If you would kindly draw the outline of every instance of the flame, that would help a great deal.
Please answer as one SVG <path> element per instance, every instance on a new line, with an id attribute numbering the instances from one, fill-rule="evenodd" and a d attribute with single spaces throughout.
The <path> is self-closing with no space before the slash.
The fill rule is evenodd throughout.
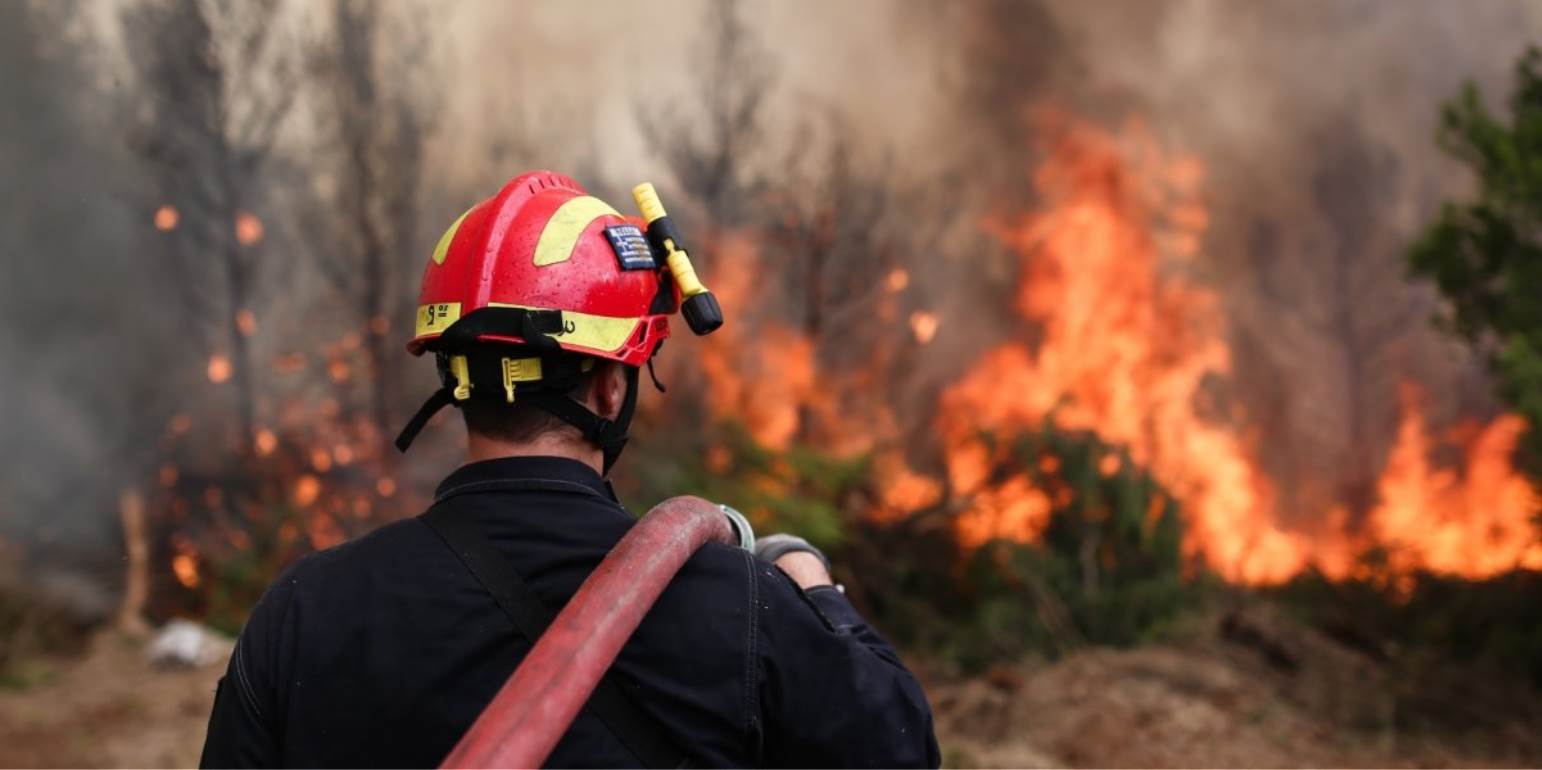
<path id="1" fill-rule="evenodd" d="M 297 479 L 294 485 L 292 496 L 293 503 L 298 507 L 304 508 L 309 506 L 315 502 L 321 493 L 321 485 L 319 479 L 313 474 L 304 474 Z"/>
<path id="2" fill-rule="evenodd" d="M 1394 572 L 1406 572 L 1418 568 L 1472 578 L 1486 577 L 1516 568 L 1542 569 L 1542 546 L 1533 518 L 1539 510 L 1539 497 L 1528 481 L 1512 467 L 1510 458 L 1526 422 L 1517 415 L 1503 415 L 1478 429 L 1454 431 L 1450 442 L 1459 446 L 1463 460 L 1457 469 L 1433 467 L 1429 459 L 1436 448 L 1428 433 L 1417 387 L 1406 383 L 1402 390 L 1402 415 L 1396 441 L 1378 485 L 1380 501 L 1369 516 L 1369 530 L 1376 541 L 1386 547 Z"/>
<path id="3" fill-rule="evenodd" d="M 351 375 L 351 369 L 347 363 L 340 359 L 334 359 L 329 362 L 327 371 L 330 379 L 336 383 L 341 383 L 347 381 Z"/>
<path id="4" fill-rule="evenodd" d="M 264 235 L 264 226 L 259 218 L 249 212 L 239 212 L 236 217 L 234 223 L 234 232 L 238 243 L 244 246 L 251 246 L 261 241 Z"/>
<path id="5" fill-rule="evenodd" d="M 306 357 L 303 353 L 293 352 L 276 356 L 273 360 L 273 370 L 280 374 L 293 374 L 302 371 L 306 365 Z"/>
<path id="6" fill-rule="evenodd" d="M 213 354 L 209 359 L 206 373 L 210 382 L 217 384 L 226 382 L 232 374 L 232 367 L 230 359 L 222 354 Z"/>
<path id="7" fill-rule="evenodd" d="M 714 413 L 738 418 L 760 445 L 781 451 L 789 447 L 803 426 L 803 411 L 822 397 L 816 386 L 813 342 L 787 327 L 767 322 L 752 339 L 741 337 L 739 325 L 727 325 L 703 340 L 700 364 L 712 386 L 707 390 L 708 403 Z M 718 275 L 712 288 L 724 306 L 746 306 L 755 287 L 753 283 L 757 254 L 746 240 L 724 237 L 716 249 L 727 261 L 747 268 Z"/>
<path id="8" fill-rule="evenodd" d="M 891 451 L 879 455 L 875 462 L 875 469 L 882 506 L 874 515 L 878 520 L 890 520 L 937 504 L 943 497 L 943 486 L 939 480 L 917 472 L 910 468 L 900 453 Z"/>
<path id="9" fill-rule="evenodd" d="M 1201 387 L 1206 378 L 1227 374 L 1231 364 L 1219 301 L 1214 293 L 1180 280 L 1182 267 L 1194 254 L 1208 217 L 1197 201 L 1198 170 L 1192 160 L 1162 158 L 1137 128 L 1125 141 L 1083 124 L 1047 125 L 1052 137 L 1049 158 L 1033 178 L 1046 210 L 993 228 L 1021 256 L 1023 277 L 1015 300 L 1018 312 L 1042 332 L 1036 348 L 1013 342 L 989 351 L 972 370 L 943 394 L 941 424 L 950 476 L 961 493 L 974 492 L 993 458 L 978 436 L 982 429 L 1011 434 L 1050 421 L 1063 430 L 1088 430 L 1119 446 L 1185 504 L 1188 515 L 1188 553 L 1202 556 L 1227 578 L 1248 582 L 1281 580 L 1305 566 L 1308 549 L 1305 539 L 1283 530 L 1273 519 L 1271 490 L 1236 430 L 1200 417 Z M 998 489 L 983 490 L 960 520 L 962 540 L 972 542 L 989 533 L 1030 535 L 1043 511 L 1043 493 L 1029 488 L 1027 479 L 1014 479 Z M 1033 503 L 1008 504 L 1008 488 L 1034 499 Z"/>
<path id="10" fill-rule="evenodd" d="M 237 312 L 235 319 L 236 325 L 240 334 L 247 337 L 253 336 L 257 330 L 257 321 L 254 313 L 249 309 L 243 308 Z"/>
<path id="11" fill-rule="evenodd" d="M 175 552 L 171 561 L 171 567 L 174 575 L 180 584 L 186 588 L 191 589 L 197 588 L 201 582 L 198 559 L 194 546 L 187 538 L 179 533 L 171 538 L 172 547 Z"/>
<path id="12" fill-rule="evenodd" d="M 153 223 L 157 230 L 164 232 L 169 232 L 173 230 L 178 226 L 180 217 L 177 209 L 173 206 L 169 204 L 164 204 L 157 208 L 154 214 Z"/>
<path id="13" fill-rule="evenodd" d="M 924 345 L 928 343 L 935 337 L 939 324 L 936 314 L 925 311 L 915 311 L 910 317 L 909 322 L 915 340 L 920 344 Z"/>
<path id="14" fill-rule="evenodd" d="M 1100 457 L 1097 471 L 1111 477 L 1129 462 L 1147 471 L 1180 502 L 1186 521 L 1185 550 L 1233 582 L 1277 583 L 1312 565 L 1335 578 L 1364 572 L 1361 556 L 1371 547 L 1386 548 L 1394 577 L 1422 569 L 1478 578 L 1518 567 L 1542 570 L 1542 546 L 1533 520 L 1542 504 L 1532 486 L 1511 466 L 1511 455 L 1525 422 L 1513 414 L 1452 434 L 1463 458 L 1458 468 L 1439 468 L 1432 460 L 1440 447 L 1430 440 L 1413 387 L 1405 387 L 1402 425 L 1378 487 L 1380 501 L 1357 528 L 1349 511 L 1335 507 L 1306 529 L 1285 527 L 1275 509 L 1273 491 L 1244 438 L 1245 415 L 1220 413 L 1207 397 L 1206 381 L 1225 378 L 1232 364 L 1217 294 L 1185 279 L 1186 268 L 1196 254 L 1209 216 L 1196 195 L 1203 170 L 1190 159 L 1164 157 L 1138 126 L 1118 137 L 1077 122 L 1046 120 L 1048 159 L 1033 178 L 1045 210 L 991 227 L 1022 259 L 1016 309 L 1040 336 L 1037 344 L 1007 343 L 987 352 L 965 376 L 943 392 L 939 420 L 951 493 L 971 498 L 956 522 L 960 543 L 972 547 L 996 536 L 1028 541 L 1038 537 L 1051 506 L 1071 490 L 1057 488 L 1054 500 L 1021 474 L 987 485 L 1001 452 L 981 438 L 984 431 L 1008 436 L 1049 422 L 1062 430 L 1089 431 L 1129 454 Z"/>
<path id="15" fill-rule="evenodd" d="M 1041 490 L 1033 486 L 1026 476 L 1016 475 L 999 486 L 981 492 L 973 499 L 973 506 L 958 517 L 956 524 L 960 544 L 966 547 L 976 547 L 994 539 L 1001 538 L 1027 542 L 1037 539 L 1048 522 L 1052 506 L 1050 498 Z"/>
<path id="16" fill-rule="evenodd" d="M 182 553 L 174 556 L 171 565 L 176 578 L 180 584 L 189 589 L 195 588 L 201 583 L 196 558 L 193 554 Z"/>
<path id="17" fill-rule="evenodd" d="M 262 428 L 257 431 L 254 441 L 256 450 L 259 456 L 265 457 L 273 453 L 277 446 L 278 441 L 276 435 L 270 430 L 266 428 Z"/>

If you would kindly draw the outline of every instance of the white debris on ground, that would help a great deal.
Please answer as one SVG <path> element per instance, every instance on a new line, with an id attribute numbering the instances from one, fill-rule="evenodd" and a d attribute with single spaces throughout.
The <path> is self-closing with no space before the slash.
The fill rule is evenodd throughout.
<path id="1" fill-rule="evenodd" d="M 150 662 L 160 666 L 184 668 L 202 667 L 222 663 L 228 659 L 234 645 L 234 641 L 193 621 L 177 619 L 169 622 L 157 632 L 146 648 L 146 655 Z"/>

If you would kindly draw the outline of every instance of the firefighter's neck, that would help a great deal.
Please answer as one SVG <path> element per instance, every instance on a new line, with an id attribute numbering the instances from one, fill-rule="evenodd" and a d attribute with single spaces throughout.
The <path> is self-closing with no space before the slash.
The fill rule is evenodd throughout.
<path id="1" fill-rule="evenodd" d="M 576 430 L 562 429 L 543 433 L 528 441 L 515 442 L 468 431 L 468 462 L 511 457 L 547 456 L 572 459 L 590 466 L 603 475 L 603 454 L 599 447 L 586 439 Z M 572 394 L 589 411 L 612 420 L 617 419 L 622 407 L 628 386 L 624 372 L 619 365 L 607 362 L 599 365 L 583 394 Z"/>
<path id="2" fill-rule="evenodd" d="M 511 442 L 473 432 L 468 432 L 467 457 L 468 462 L 505 458 L 542 456 L 572 459 L 594 468 L 596 472 L 602 472 L 603 456 L 599 448 L 570 431 L 563 430 L 550 432 L 525 442 Z"/>

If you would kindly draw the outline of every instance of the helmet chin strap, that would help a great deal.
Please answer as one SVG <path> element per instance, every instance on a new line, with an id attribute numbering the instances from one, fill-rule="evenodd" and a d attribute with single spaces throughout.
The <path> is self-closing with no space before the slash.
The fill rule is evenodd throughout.
<path id="1" fill-rule="evenodd" d="M 544 392 L 521 397 L 522 401 L 538 408 L 579 429 L 587 440 L 601 449 L 603 458 L 602 475 L 608 475 L 629 440 L 628 432 L 634 415 L 638 397 L 639 371 L 638 367 L 626 366 L 624 370 L 627 390 L 620 410 L 615 420 L 609 420 L 591 411 L 587 407 L 562 392 Z"/>

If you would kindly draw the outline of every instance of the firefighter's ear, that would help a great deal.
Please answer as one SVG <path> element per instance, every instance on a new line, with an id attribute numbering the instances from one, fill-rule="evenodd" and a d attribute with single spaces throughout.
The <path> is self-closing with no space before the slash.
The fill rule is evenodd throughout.
<path id="1" fill-rule="evenodd" d="M 596 414 L 608 420 L 616 420 L 624 407 L 628 385 L 623 365 L 615 362 L 605 361 L 597 365 L 593 378 L 593 382 L 590 393 L 593 402 L 590 406 Z"/>

